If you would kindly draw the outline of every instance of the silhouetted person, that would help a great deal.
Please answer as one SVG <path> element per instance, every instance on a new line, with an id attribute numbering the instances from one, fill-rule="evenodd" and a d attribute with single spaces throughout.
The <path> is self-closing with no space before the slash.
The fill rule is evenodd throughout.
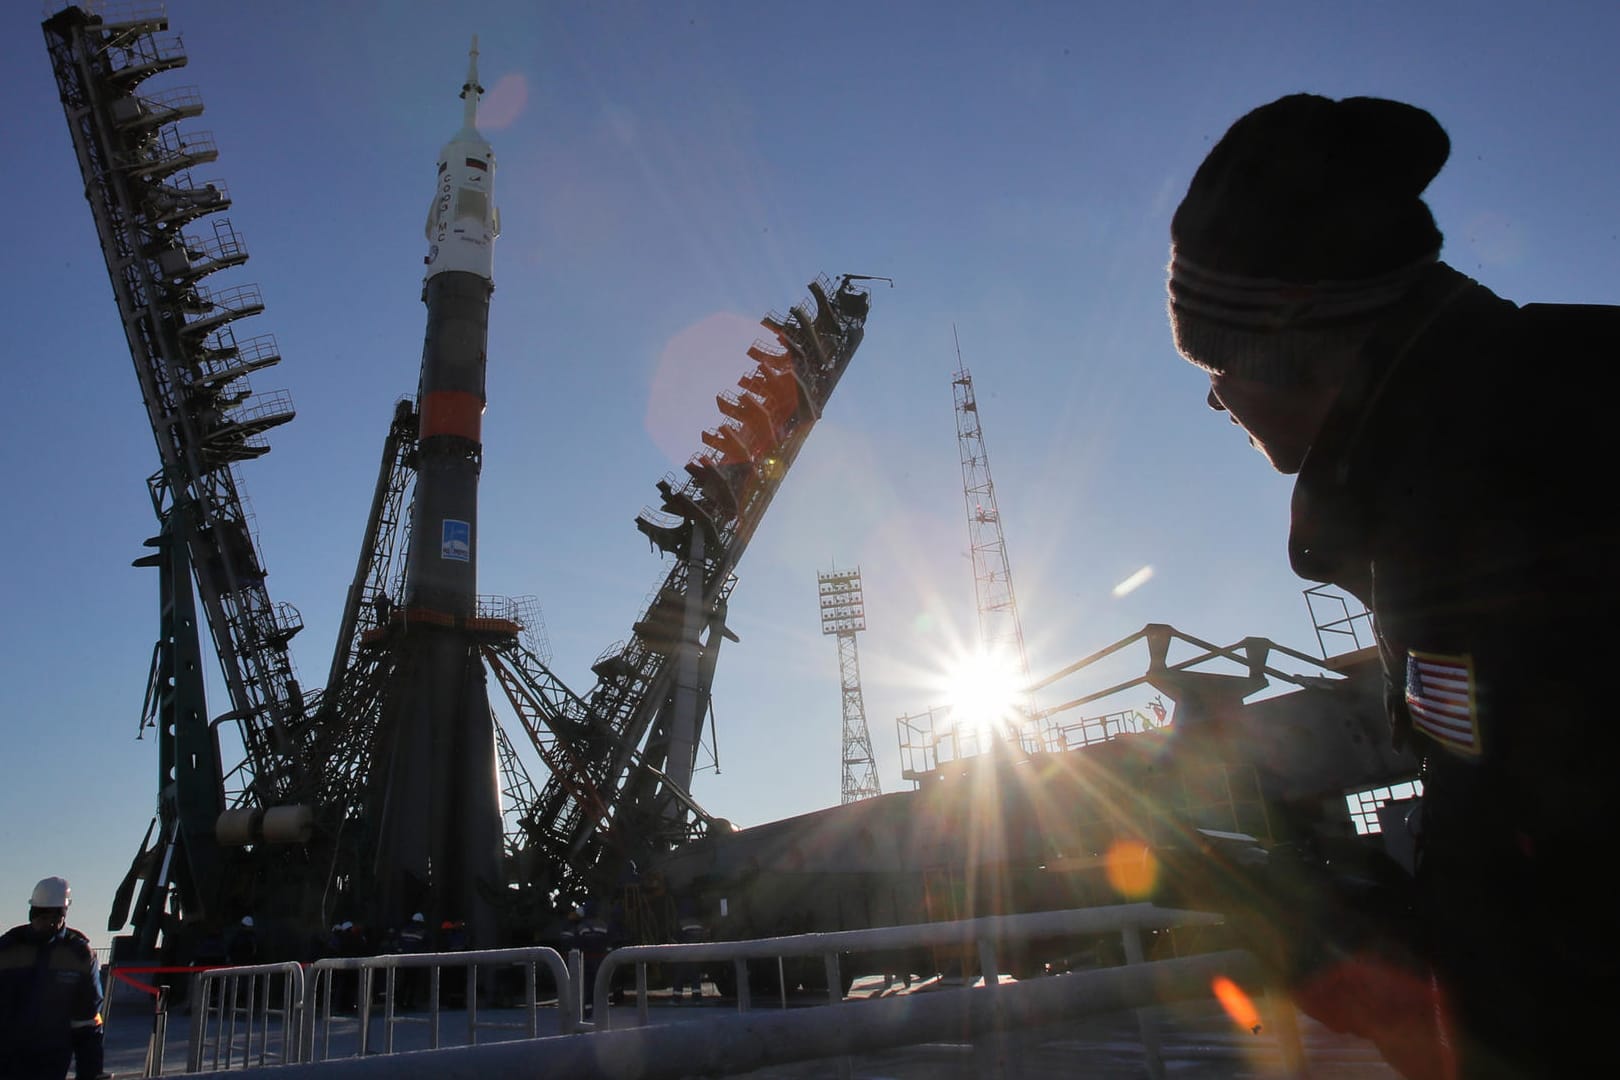
<path id="1" fill-rule="evenodd" d="M 1600 866 L 1615 837 L 1617 726 L 1607 714 L 1607 659 L 1616 653 L 1617 527 L 1603 507 L 1612 488 L 1614 360 L 1620 345 L 1620 308 L 1512 303 L 1438 260 L 1443 239 L 1421 194 L 1449 157 L 1449 137 L 1430 113 L 1395 101 L 1299 95 L 1281 98 L 1238 119 L 1201 164 L 1171 222 L 1170 315 L 1178 351 L 1208 374 L 1208 404 L 1227 413 L 1279 472 L 1296 475 L 1289 556 L 1300 576 L 1345 589 L 1373 612 L 1394 740 L 1421 755 L 1423 790 L 1415 881 L 1381 890 L 1377 904 L 1348 898 L 1306 870 L 1276 884 L 1287 902 L 1260 909 L 1282 938 L 1279 962 L 1300 1004 L 1326 1022 L 1375 1039 L 1391 1062 L 1410 1075 L 1581 1076 L 1620 997 L 1615 951 L 1575 914 L 1603 901 Z"/>

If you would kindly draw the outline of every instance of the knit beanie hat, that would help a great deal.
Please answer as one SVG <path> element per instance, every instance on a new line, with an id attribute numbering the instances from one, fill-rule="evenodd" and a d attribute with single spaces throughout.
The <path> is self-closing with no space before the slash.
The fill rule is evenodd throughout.
<path id="1" fill-rule="evenodd" d="M 1311 358 L 1358 336 L 1377 321 L 1378 314 L 1404 296 L 1438 255 L 1442 238 L 1420 194 L 1448 159 L 1450 144 L 1446 133 L 1428 111 L 1391 100 L 1361 97 L 1338 100 L 1298 93 L 1257 108 L 1237 121 L 1206 156 L 1173 218 L 1168 288 L 1170 317 L 1178 351 L 1205 370 L 1286 385 L 1309 381 Z"/>

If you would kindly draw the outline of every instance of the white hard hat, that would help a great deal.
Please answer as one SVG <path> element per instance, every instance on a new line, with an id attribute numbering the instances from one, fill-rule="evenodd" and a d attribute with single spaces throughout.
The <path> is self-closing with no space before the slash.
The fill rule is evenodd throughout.
<path id="1" fill-rule="evenodd" d="M 412 915 L 411 920 L 413 922 L 424 922 L 425 918 L 422 912 L 417 912 Z"/>
<path id="2" fill-rule="evenodd" d="M 254 919 L 250 916 L 244 916 L 241 920 L 241 925 L 246 928 L 253 928 L 254 924 Z"/>
<path id="3" fill-rule="evenodd" d="M 42 879 L 36 884 L 30 899 L 30 907 L 66 909 L 70 904 L 71 890 L 66 878 L 52 876 Z"/>

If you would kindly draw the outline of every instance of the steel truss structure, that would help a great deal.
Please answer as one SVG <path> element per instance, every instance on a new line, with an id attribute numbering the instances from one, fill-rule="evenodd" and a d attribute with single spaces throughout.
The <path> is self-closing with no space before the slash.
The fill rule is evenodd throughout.
<path id="1" fill-rule="evenodd" d="M 150 484 L 161 530 L 157 556 L 138 563 L 162 568 L 163 627 L 154 662 L 149 718 L 158 729 L 163 763 L 177 770 L 161 784 L 157 844 L 138 860 L 159 867 L 143 891 L 137 921 L 149 939 L 174 885 L 184 910 L 201 913 L 216 902 L 217 882 L 199 845 L 211 844 L 214 818 L 229 805 L 292 803 L 311 795 L 308 715 L 287 644 L 303 625 L 295 608 L 272 601 L 234 467 L 268 452 L 264 433 L 295 415 L 286 394 L 254 395 L 248 377 L 280 361 L 272 335 L 239 336 L 236 324 L 264 310 L 256 285 L 215 286 L 212 275 L 241 265 L 248 257 L 240 236 L 221 214 L 231 203 L 223 183 L 197 180 L 192 170 L 218 158 L 209 133 L 182 129 L 204 109 L 195 87 L 148 93 L 146 79 L 183 66 L 188 58 L 159 7 L 121 14 L 97 15 L 72 6 L 43 22 L 46 42 L 89 204 L 162 466 Z M 247 760 L 222 776 L 217 746 L 202 705 L 200 679 L 189 676 L 196 617 L 189 581 L 193 578 Z M 119 897 L 127 905 L 130 882 Z"/>
<path id="2" fill-rule="evenodd" d="M 836 636 L 840 670 L 842 729 L 841 803 L 845 804 L 880 795 L 882 791 L 874 760 L 860 677 L 856 633 L 865 630 L 864 601 L 860 571 L 856 569 L 817 572 L 823 634 Z"/>
<path id="3" fill-rule="evenodd" d="M 975 581 L 980 646 L 987 653 L 1002 653 L 1017 664 L 1018 673 L 1028 682 L 1028 662 L 996 496 L 970 371 L 963 364 L 952 378 L 964 495 Z"/>

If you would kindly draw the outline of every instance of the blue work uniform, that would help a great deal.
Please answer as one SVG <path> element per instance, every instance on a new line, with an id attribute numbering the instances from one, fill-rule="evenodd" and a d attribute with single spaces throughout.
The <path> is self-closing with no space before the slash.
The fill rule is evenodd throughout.
<path id="1" fill-rule="evenodd" d="M 93 1080 L 103 1069 L 102 993 L 98 960 L 85 935 L 67 926 L 43 939 L 26 923 L 0 935 L 0 1080 L 63 1080 L 75 1060 L 79 1080 Z"/>

